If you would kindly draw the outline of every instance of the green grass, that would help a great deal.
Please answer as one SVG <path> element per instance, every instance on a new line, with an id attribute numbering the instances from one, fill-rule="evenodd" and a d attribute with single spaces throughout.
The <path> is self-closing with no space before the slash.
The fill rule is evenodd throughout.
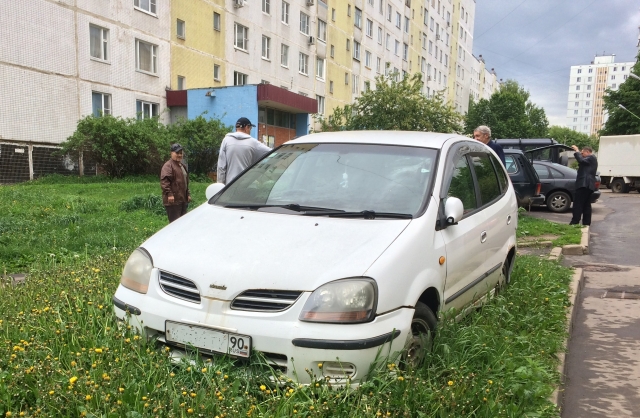
<path id="1" fill-rule="evenodd" d="M 581 239 L 581 232 L 582 226 L 576 225 L 560 224 L 543 219 L 535 218 L 520 212 L 518 221 L 517 238 L 532 237 L 538 237 L 544 235 L 557 235 L 556 239 L 552 240 L 553 246 L 561 246 L 571 244 L 579 244 Z"/>
<path id="2" fill-rule="evenodd" d="M 151 182 L 107 182 L 103 183 L 60 184 L 24 185 L 0 188 L 0 197 L 12 196 L 13 217 L 39 233 L 47 233 L 47 240 L 32 243 L 38 248 L 28 248 L 34 261 L 27 265 L 30 276 L 22 286 L 0 285 L 0 416 L 77 417 L 189 417 L 370 417 L 374 416 L 427 417 L 558 417 L 557 409 L 548 399 L 558 382 L 556 353 L 563 349 L 570 271 L 556 263 L 522 255 L 517 259 L 510 287 L 478 311 L 457 322 L 442 318 L 432 351 L 421 369 L 402 371 L 387 363 L 357 389 L 333 388 L 323 379 L 303 388 L 291 381 L 279 387 L 269 384 L 270 371 L 255 353 L 249 364 L 235 363 L 227 358 L 197 358 L 197 364 L 172 363 L 163 349 L 138 337 L 130 330 L 118 328 L 110 302 L 130 250 L 167 222 L 164 216 L 155 215 L 144 205 L 159 186 Z M 108 223 L 119 241 L 115 244 L 90 241 L 94 232 L 90 227 L 70 235 L 69 226 L 79 222 L 97 226 Z M 119 208 L 136 196 L 142 196 L 140 208 L 127 213 Z M 61 242 L 72 249 L 67 254 L 57 250 Z M 83 198 L 70 209 L 64 205 L 74 198 Z M 11 240 L 24 233 L 23 229 L 13 229 Z M 205 184 L 197 185 L 203 202 Z M 55 214 L 39 217 L 47 207 Z"/>

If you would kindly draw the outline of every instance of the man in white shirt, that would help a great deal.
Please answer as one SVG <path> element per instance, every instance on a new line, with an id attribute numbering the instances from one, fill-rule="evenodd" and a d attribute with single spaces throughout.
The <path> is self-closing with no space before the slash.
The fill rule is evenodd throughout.
<path id="1" fill-rule="evenodd" d="M 236 123 L 236 132 L 227 134 L 223 140 L 221 146 L 217 166 L 217 182 L 227 184 L 234 180 L 241 172 L 264 156 L 267 153 L 272 149 L 250 136 L 252 127 L 255 127 L 247 117 L 240 117 Z"/>

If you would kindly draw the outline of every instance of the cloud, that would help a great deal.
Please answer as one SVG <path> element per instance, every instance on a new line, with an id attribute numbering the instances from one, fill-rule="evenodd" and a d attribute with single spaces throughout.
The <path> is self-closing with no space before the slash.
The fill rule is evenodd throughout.
<path id="1" fill-rule="evenodd" d="M 531 93 L 531 100 L 537 105 L 543 107 L 551 124 L 566 125 L 570 66 L 583 65 L 591 63 L 596 55 L 616 54 L 616 62 L 634 62 L 637 53 L 638 29 L 640 22 L 640 10 L 627 0 L 576 0 L 568 2 L 553 0 L 526 0 L 519 2 L 504 0 L 487 0 L 477 3 L 475 17 L 474 56 L 482 55 L 488 68 L 494 68 L 499 78 L 515 80 Z"/>

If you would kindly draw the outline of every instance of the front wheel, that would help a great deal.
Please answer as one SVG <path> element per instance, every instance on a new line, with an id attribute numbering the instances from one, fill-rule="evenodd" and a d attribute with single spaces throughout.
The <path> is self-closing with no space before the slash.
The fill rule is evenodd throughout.
<path id="1" fill-rule="evenodd" d="M 402 358 L 403 365 L 410 368 L 416 368 L 420 366 L 424 360 L 427 351 L 431 350 L 434 337 L 437 325 L 437 319 L 433 311 L 425 304 L 417 301 L 414 314 L 411 324 L 411 334 L 407 342 L 407 347 L 405 353 Z"/>
<path id="2" fill-rule="evenodd" d="M 566 193 L 561 191 L 557 191 L 550 194 L 547 198 L 547 206 L 550 211 L 558 213 L 562 213 L 568 211 L 570 207 L 572 202 L 571 197 Z"/>

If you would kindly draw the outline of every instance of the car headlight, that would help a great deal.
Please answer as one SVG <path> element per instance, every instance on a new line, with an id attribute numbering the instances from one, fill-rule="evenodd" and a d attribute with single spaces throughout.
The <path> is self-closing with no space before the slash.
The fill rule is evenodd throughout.
<path id="1" fill-rule="evenodd" d="M 306 302 L 299 317 L 300 321 L 334 323 L 358 323 L 371 321 L 374 317 L 377 299 L 377 287 L 374 280 L 366 278 L 344 279 L 328 283 L 315 290 L 310 296 Z"/>
<path id="2" fill-rule="evenodd" d="M 151 275 L 153 264 L 151 257 L 145 249 L 141 248 L 137 248 L 129 257 L 123 269 L 120 282 L 123 286 L 134 291 L 145 294 L 147 292 Z"/>

